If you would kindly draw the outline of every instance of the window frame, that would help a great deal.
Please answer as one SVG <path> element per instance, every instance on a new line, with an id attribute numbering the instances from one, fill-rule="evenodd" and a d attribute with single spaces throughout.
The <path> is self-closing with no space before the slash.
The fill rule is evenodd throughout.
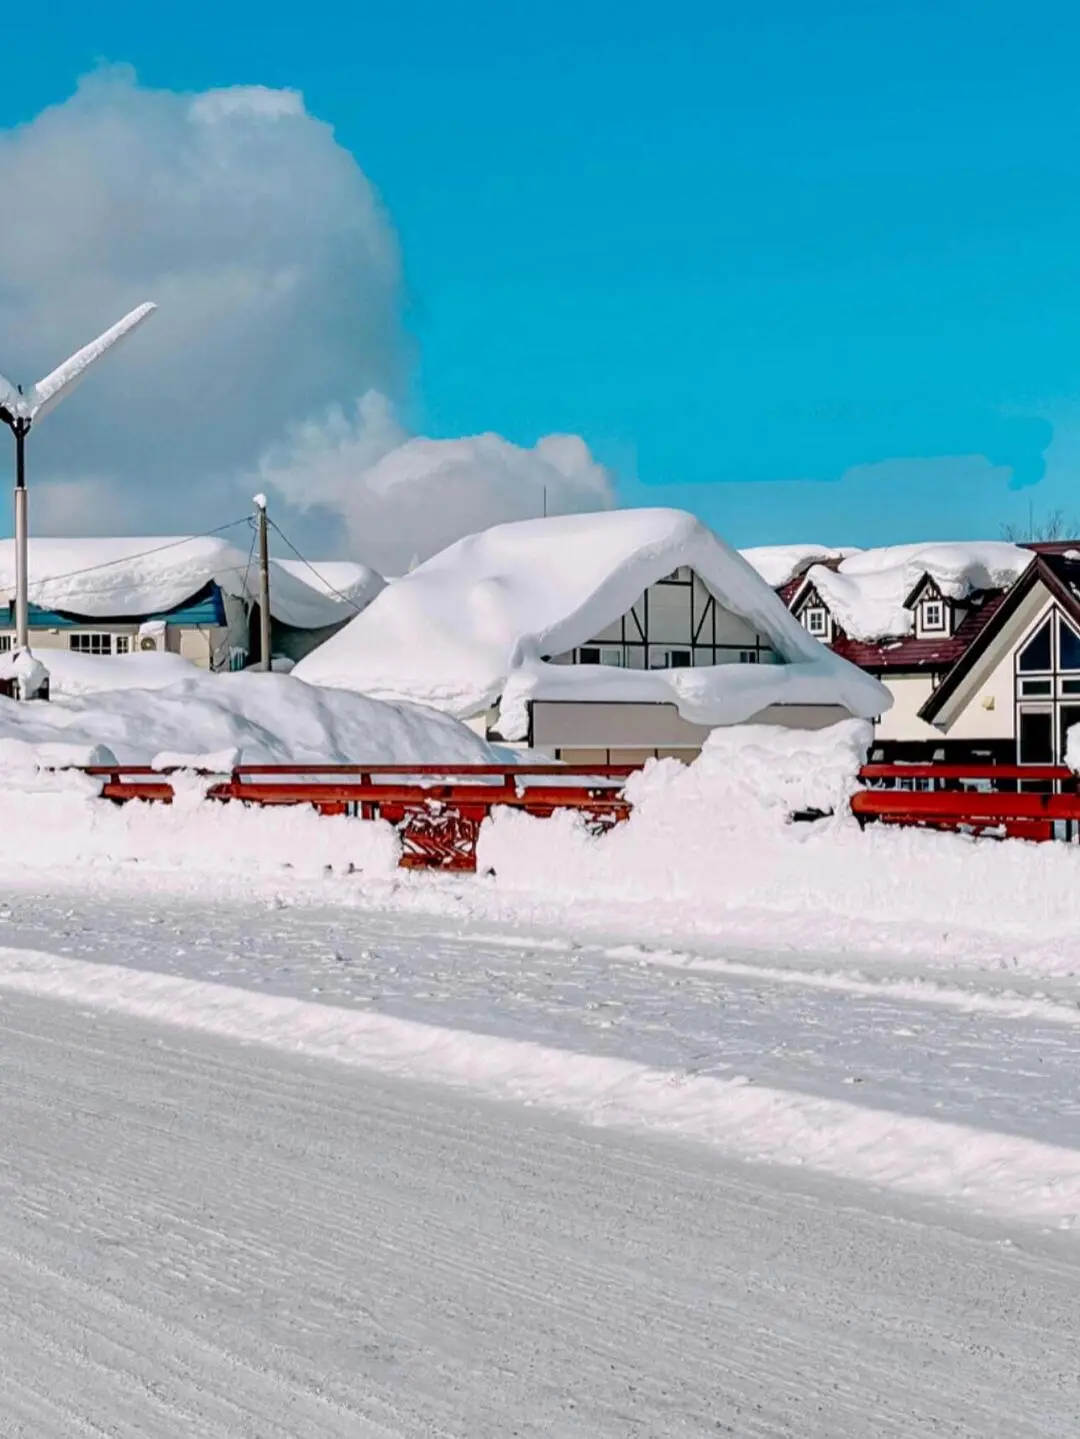
<path id="1" fill-rule="evenodd" d="M 114 647 L 115 634 L 108 631 L 81 631 L 69 633 L 68 640 L 69 652 L 83 654 L 95 657 L 111 657 L 115 654 Z"/>
<path id="2" fill-rule="evenodd" d="M 944 599 L 935 597 L 922 600 L 919 606 L 919 621 L 921 630 L 928 633 L 941 633 L 947 630 L 945 603 Z M 936 618 L 932 619 L 930 614 L 934 614 Z"/>
<path id="3" fill-rule="evenodd" d="M 821 640 L 827 639 L 830 631 L 830 616 L 827 607 L 822 604 L 814 604 L 806 607 L 803 612 L 804 628 L 811 637 Z M 815 628 L 815 621 L 820 621 L 820 628 Z"/>

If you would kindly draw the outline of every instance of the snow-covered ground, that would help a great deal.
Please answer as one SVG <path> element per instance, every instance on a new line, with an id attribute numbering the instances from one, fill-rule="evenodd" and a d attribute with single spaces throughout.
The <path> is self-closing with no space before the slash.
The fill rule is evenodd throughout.
<path id="1" fill-rule="evenodd" d="M 681 954 L 520 921 L 513 929 L 461 913 L 462 896 L 442 893 L 442 913 L 405 912 L 394 894 L 288 881 L 254 898 L 135 891 L 130 878 L 101 876 L 92 893 L 72 882 L 9 885 L 0 938 L 0 1080 L 3 1084 L 0 1409 L 15 1434 L 273 1435 L 740 1435 L 814 1439 L 1063 1436 L 1075 1433 L 1080 1256 L 1068 1224 L 1080 1209 L 1077 1011 L 1062 994 L 1020 995 L 994 971 L 970 969 L 948 986 L 912 984 L 903 954 L 786 954 L 723 943 Z"/>
<path id="2" fill-rule="evenodd" d="M 716 1434 L 751 1439 L 1035 1438 L 1075 1433 L 1077 1316 L 1074 1262 L 1060 1247 L 1013 1245 L 999 1229 L 946 1229 L 911 1208 L 872 1209 L 841 1185 L 819 1189 L 778 1173 L 730 1165 L 698 1150 L 580 1129 L 566 1121 L 260 1048 L 41 999 L 8 995 L 3 1002 L 0 1272 L 0 1430 L 41 1439 L 108 1434 L 114 1439 L 232 1439 L 244 1433 L 272 1439 L 451 1439 L 605 1439 Z"/>
<path id="3" fill-rule="evenodd" d="M 470 1435 L 732 1435 L 763 1439 L 1074 1435 L 1080 1410 L 1074 1355 L 1080 1342 L 1080 849 L 857 830 L 849 820 L 789 825 L 791 808 L 842 808 L 865 736 L 855 724 L 830 734 L 718 733 L 697 766 L 656 765 L 634 781 L 635 817 L 599 841 L 559 821 L 498 820 L 482 840 L 487 875 L 438 877 L 397 872 L 393 833 L 376 824 L 201 805 L 196 790 L 170 809 L 114 808 L 68 787 L 5 795 L 0 953 L 1 1186 L 1 1413 L 24 1434 Z"/>

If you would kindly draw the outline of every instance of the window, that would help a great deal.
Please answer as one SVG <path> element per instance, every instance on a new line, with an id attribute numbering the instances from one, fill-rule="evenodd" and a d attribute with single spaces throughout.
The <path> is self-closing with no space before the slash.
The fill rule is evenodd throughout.
<path id="1" fill-rule="evenodd" d="M 1020 709 L 1018 720 L 1018 759 L 1021 764 L 1050 764 L 1054 763 L 1053 714 L 1050 709 Z"/>
<path id="2" fill-rule="evenodd" d="M 69 647 L 71 651 L 81 653 L 95 655 L 111 655 L 113 651 L 113 635 L 106 633 L 76 633 L 69 636 Z"/>
<path id="3" fill-rule="evenodd" d="M 10 653 L 13 647 L 13 636 L 10 634 L 0 634 L 0 653 Z"/>
<path id="4" fill-rule="evenodd" d="M 130 637 L 126 635 L 119 635 L 115 637 L 115 654 L 128 654 L 130 651 Z"/>
<path id="5" fill-rule="evenodd" d="M 926 600 L 921 605 L 921 622 L 923 630 L 934 631 L 942 631 L 945 627 L 945 614 L 944 605 L 941 600 Z"/>
<path id="6" fill-rule="evenodd" d="M 686 668 L 691 666 L 691 651 L 687 649 L 674 649 L 666 651 L 666 668 Z"/>
<path id="7" fill-rule="evenodd" d="M 1020 679 L 1020 693 L 1022 697 L 1051 697 L 1053 692 L 1053 681 L 1049 678 L 1040 678 L 1036 679 Z"/>
<path id="8" fill-rule="evenodd" d="M 1053 670 L 1051 647 L 1051 623 L 1048 618 L 1019 654 L 1018 667 L 1022 673 L 1041 672 L 1049 672 Z"/>
<path id="9" fill-rule="evenodd" d="M 739 652 L 739 663 L 744 664 L 755 664 L 759 662 L 759 656 L 757 651 L 753 650 L 743 650 Z"/>
<path id="10" fill-rule="evenodd" d="M 578 662 L 582 664 L 603 665 L 614 667 L 625 667 L 625 655 L 621 646 L 617 647 L 586 646 L 578 649 Z"/>
<path id="11" fill-rule="evenodd" d="M 823 606 L 811 606 L 804 611 L 803 620 L 808 633 L 819 638 L 824 638 L 828 632 L 828 612 Z"/>
<path id="12" fill-rule="evenodd" d="M 1080 671 L 1080 635 L 1063 619 L 1059 617 L 1059 668 L 1064 671 Z"/>

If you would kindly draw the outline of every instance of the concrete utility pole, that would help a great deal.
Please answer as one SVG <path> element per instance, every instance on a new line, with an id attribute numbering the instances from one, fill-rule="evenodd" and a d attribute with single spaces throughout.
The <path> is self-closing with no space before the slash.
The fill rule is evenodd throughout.
<path id="1" fill-rule="evenodd" d="M 42 418 L 79 384 L 92 364 L 133 330 L 156 309 L 154 303 L 144 303 L 88 345 L 71 356 L 26 393 L 0 376 L 0 420 L 12 430 L 16 446 L 16 476 L 14 496 L 15 540 L 15 589 L 16 653 L 29 651 L 28 622 L 28 510 L 25 474 L 25 455 L 26 439 L 33 424 Z"/>
<path id="2" fill-rule="evenodd" d="M 259 494 L 254 497 L 257 510 L 259 561 L 260 652 L 260 670 L 270 671 L 272 662 L 271 645 L 270 583 L 268 541 L 267 501 L 265 495 Z"/>

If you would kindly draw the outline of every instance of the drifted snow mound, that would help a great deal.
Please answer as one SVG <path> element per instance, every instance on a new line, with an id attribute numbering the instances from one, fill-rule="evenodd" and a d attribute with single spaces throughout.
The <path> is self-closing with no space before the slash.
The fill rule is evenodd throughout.
<path id="1" fill-rule="evenodd" d="M 43 665 L 49 676 L 50 693 L 53 698 L 93 694 L 113 689 L 157 689 L 207 673 L 182 656 L 166 652 L 135 652 L 127 655 L 97 656 L 62 650 L 39 649 L 34 652 L 37 660 Z M 0 665 L 0 674 L 8 673 L 10 667 L 6 658 Z"/>
<path id="2" fill-rule="evenodd" d="M 532 697 L 674 703 L 685 719 L 706 725 L 744 721 L 773 703 L 841 705 L 855 715 L 872 718 L 888 709 L 892 700 L 876 680 L 832 654 L 809 635 L 748 563 L 690 514 L 672 509 L 640 509 L 555 517 L 501 525 L 459 541 L 386 588 L 365 612 L 299 663 L 295 674 L 312 682 L 357 690 L 388 699 L 413 699 L 467 719 L 500 701 L 500 730 L 507 739 L 522 739 L 527 729 L 527 704 Z M 629 610 L 648 587 L 682 565 L 694 570 L 721 606 L 745 618 L 767 640 L 784 663 L 641 671 L 545 662 L 590 640 Z"/>
<path id="3" fill-rule="evenodd" d="M 247 672 L 212 675 L 201 673 L 155 690 L 124 688 L 30 703 L 0 698 L 0 766 L 53 765 L 59 744 L 71 755 L 85 755 L 101 745 L 120 763 L 150 764 L 163 755 L 174 765 L 189 756 L 193 767 L 227 755 L 242 763 L 497 763 L 498 755 L 476 734 L 446 715 L 411 704 L 390 704 L 348 692 L 321 689 L 286 675 Z M 85 757 L 68 763 L 90 763 Z"/>
<path id="4" fill-rule="evenodd" d="M 837 622 L 852 639 L 867 642 L 910 635 L 914 627 L 914 615 L 904 604 L 924 574 L 930 576 L 947 599 L 961 601 L 977 590 L 1009 588 L 1033 561 L 1033 551 L 1006 542 L 988 541 L 905 545 L 867 550 L 844 557 L 836 570 L 815 564 L 806 573 L 806 580 L 815 586 Z"/>
<path id="5" fill-rule="evenodd" d="M 672 930 L 719 934 L 734 913 L 795 918 L 812 947 L 816 915 L 831 917 L 821 933 L 836 937 L 836 921 L 896 927 L 897 934 L 930 928 L 947 953 L 958 943 L 954 934 L 979 930 L 1026 944 L 1045 935 L 1074 949 L 1080 926 L 1080 851 L 1073 845 L 1006 842 L 871 825 L 860 831 L 847 805 L 871 736 L 870 727 L 851 723 L 812 733 L 759 726 L 736 727 L 712 734 L 699 759 L 687 767 L 671 759 L 651 763 L 626 786 L 634 808 L 629 820 L 601 837 L 591 837 L 579 822 L 565 814 L 541 819 L 499 810 L 481 831 L 478 853 L 480 870 L 494 870 L 496 888 L 543 906 L 616 904 L 625 922 L 638 911 L 648 926 L 659 911 L 672 915 Z M 832 810 L 831 817 L 808 823 L 792 822 L 793 814 Z"/>

